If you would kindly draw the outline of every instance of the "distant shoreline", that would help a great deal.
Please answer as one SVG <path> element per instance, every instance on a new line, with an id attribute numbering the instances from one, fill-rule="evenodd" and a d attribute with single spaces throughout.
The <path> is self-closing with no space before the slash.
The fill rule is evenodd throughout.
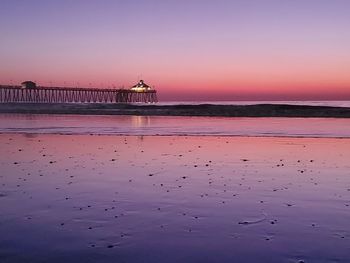
<path id="1" fill-rule="evenodd" d="M 146 105 L 124 104 L 95 104 L 91 103 L 81 104 L 50 104 L 42 103 L 38 104 L 32 103 L 0 103 L 0 113 L 36 114 L 59 114 L 104 115 L 128 115 L 151 116 L 190 116 L 223 117 L 301 117 L 305 118 L 309 117 L 324 118 L 350 118 L 350 107 L 312 106 L 300 105 L 278 104 L 266 104 L 244 105 L 218 105 L 210 104 L 188 105 L 160 105 L 154 104 Z"/>

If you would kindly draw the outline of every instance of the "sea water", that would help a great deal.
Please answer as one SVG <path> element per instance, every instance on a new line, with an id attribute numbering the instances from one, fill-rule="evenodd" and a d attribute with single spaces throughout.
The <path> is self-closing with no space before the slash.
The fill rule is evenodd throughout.
<path id="1" fill-rule="evenodd" d="M 246 105 L 269 104 L 279 104 L 296 105 L 317 106 L 321 106 L 344 107 L 350 107 L 350 102 L 349 100 L 341 101 L 329 101 L 325 100 L 323 101 L 162 101 L 157 104 L 160 105 L 196 105 L 203 104 L 226 105 Z"/>

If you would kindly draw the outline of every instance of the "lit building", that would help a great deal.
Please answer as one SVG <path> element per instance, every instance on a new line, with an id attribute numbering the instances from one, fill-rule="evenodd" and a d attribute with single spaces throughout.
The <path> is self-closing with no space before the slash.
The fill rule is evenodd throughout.
<path id="1" fill-rule="evenodd" d="M 131 87 L 132 92 L 133 91 L 140 92 L 144 92 L 152 90 L 152 89 L 149 85 L 145 84 L 143 80 L 140 80 L 137 84 Z"/>

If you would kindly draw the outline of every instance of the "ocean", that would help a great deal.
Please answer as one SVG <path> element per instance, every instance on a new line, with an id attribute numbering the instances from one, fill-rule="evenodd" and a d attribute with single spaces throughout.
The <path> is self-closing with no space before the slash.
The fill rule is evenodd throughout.
<path id="1" fill-rule="evenodd" d="M 350 107 L 350 101 L 330 101 L 324 100 L 326 101 L 161 101 L 156 104 L 163 105 L 180 105 L 178 104 L 187 105 L 212 104 L 219 105 L 245 105 L 266 104 L 280 104 L 299 105 L 320 106 L 344 107 Z"/>

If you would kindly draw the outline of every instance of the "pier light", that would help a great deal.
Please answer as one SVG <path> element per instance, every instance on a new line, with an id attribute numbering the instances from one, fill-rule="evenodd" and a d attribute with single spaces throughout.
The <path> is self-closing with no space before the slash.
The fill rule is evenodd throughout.
<path id="1" fill-rule="evenodd" d="M 140 92 L 144 92 L 152 90 L 153 89 L 142 80 L 141 79 L 138 83 L 130 88 L 133 91 Z"/>

